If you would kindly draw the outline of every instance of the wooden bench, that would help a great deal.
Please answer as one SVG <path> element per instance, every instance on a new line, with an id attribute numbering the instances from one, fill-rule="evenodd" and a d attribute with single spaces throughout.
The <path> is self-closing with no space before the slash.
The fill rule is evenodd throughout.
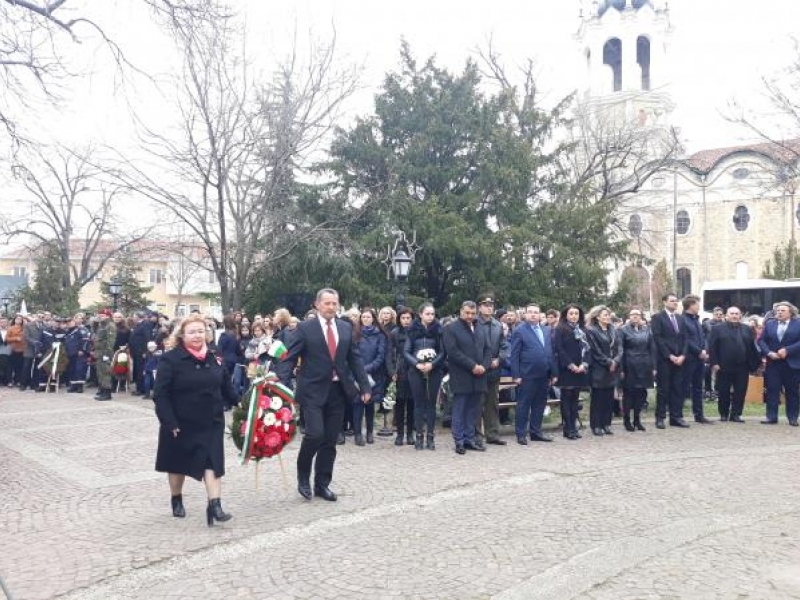
<path id="1" fill-rule="evenodd" d="M 507 389 L 516 388 L 517 386 L 512 377 L 500 377 L 499 390 L 501 391 Z M 516 402 L 498 402 L 498 408 L 512 408 L 516 406 Z M 554 408 L 560 404 L 560 400 L 548 398 L 547 402 L 547 406 Z"/>

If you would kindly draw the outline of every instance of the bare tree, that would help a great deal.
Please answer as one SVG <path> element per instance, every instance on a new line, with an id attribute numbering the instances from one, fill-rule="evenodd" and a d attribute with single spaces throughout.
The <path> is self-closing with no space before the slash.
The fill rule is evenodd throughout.
<path id="1" fill-rule="evenodd" d="M 143 145 L 154 161 L 149 166 L 127 161 L 130 184 L 153 201 L 171 218 L 186 227 L 203 248 L 220 283 L 222 311 L 240 307 L 246 289 L 263 266 L 283 258 L 297 245 L 333 223 L 316 224 L 298 211 L 295 201 L 298 174 L 308 166 L 306 162 L 332 128 L 341 105 L 354 89 L 356 80 L 355 69 L 337 70 L 333 45 L 311 45 L 311 54 L 305 62 L 295 52 L 287 58 L 269 83 L 255 84 L 242 49 L 245 33 L 233 15 L 210 20 L 205 13 L 168 12 L 168 23 L 183 57 L 183 76 L 176 92 L 177 119 L 181 128 L 177 135 L 147 130 Z M 220 12 L 219 5 L 212 0 L 207 0 L 208 15 Z"/>
<path id="2" fill-rule="evenodd" d="M 23 238 L 35 246 L 50 245 L 56 249 L 64 266 L 63 287 L 80 289 L 102 272 L 103 267 L 122 250 L 143 239 L 147 231 L 133 232 L 122 236 L 116 210 L 123 198 L 121 186 L 108 182 L 108 174 L 92 166 L 92 148 L 77 152 L 62 148 L 50 152 L 40 147 L 36 153 L 25 159 L 26 152 L 18 152 L 17 162 L 11 166 L 11 171 L 26 193 L 25 203 L 29 206 L 22 217 L 8 216 L 0 222 L 0 234 L 7 241 Z"/>

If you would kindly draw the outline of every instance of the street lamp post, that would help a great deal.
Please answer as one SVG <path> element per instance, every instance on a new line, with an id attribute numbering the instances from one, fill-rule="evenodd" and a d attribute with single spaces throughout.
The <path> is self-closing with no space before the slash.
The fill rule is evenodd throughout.
<path id="1" fill-rule="evenodd" d="M 117 277 L 113 277 L 109 284 L 109 292 L 113 299 L 113 310 L 116 311 L 118 307 L 118 299 L 121 293 L 122 286 Z"/>
<path id="2" fill-rule="evenodd" d="M 397 290 L 395 296 L 395 303 L 397 311 L 404 306 L 406 301 L 405 294 L 406 284 L 412 263 L 412 259 L 405 250 L 401 248 L 397 248 L 394 253 L 391 260 L 392 264 L 392 268 L 397 286 Z"/>
<path id="3" fill-rule="evenodd" d="M 10 302 L 10 298 L 6 295 L 4 294 L 0 300 L 3 306 L 4 310 L 4 316 L 8 318 L 8 307 Z"/>

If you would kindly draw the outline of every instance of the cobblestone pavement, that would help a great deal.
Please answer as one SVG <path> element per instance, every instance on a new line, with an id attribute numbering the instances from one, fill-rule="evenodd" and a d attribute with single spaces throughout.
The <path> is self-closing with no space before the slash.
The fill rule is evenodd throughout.
<path id="1" fill-rule="evenodd" d="M 296 443 L 285 452 L 283 467 L 275 459 L 260 465 L 257 488 L 254 468 L 238 466 L 234 446 L 228 445 L 228 471 L 223 484 L 223 506 L 235 515 L 232 521 L 209 529 L 204 522 L 205 499 L 202 484 L 189 480 L 185 486 L 186 519 L 172 518 L 166 477 L 153 471 L 157 425 L 150 402 L 122 396 L 103 403 L 93 401 L 90 394 L 34 394 L 2 389 L 0 393 L 0 463 L 3 469 L 0 520 L 0 573 L 14 600 L 69 599 L 379 598 L 626 599 L 800 599 L 800 430 L 786 426 L 728 423 L 630 434 L 615 425 L 615 436 L 519 446 L 510 434 L 508 446 L 457 456 L 445 432 L 438 437 L 436 452 L 394 447 L 390 439 L 378 438 L 374 446 L 356 448 L 350 439 L 340 453 L 332 488 L 340 494 L 339 503 L 303 502 L 294 490 Z"/>

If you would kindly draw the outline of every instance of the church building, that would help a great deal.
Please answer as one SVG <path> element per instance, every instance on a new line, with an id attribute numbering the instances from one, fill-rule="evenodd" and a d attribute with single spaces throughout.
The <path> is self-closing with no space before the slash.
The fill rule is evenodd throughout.
<path id="1" fill-rule="evenodd" d="M 659 290 L 653 279 L 656 263 L 665 261 L 677 295 L 699 294 L 704 282 L 714 280 L 759 278 L 776 249 L 795 239 L 800 213 L 795 197 L 795 169 L 800 150 L 800 139 L 776 143 L 764 143 L 703 150 L 688 156 L 677 155 L 664 162 L 620 208 L 621 229 L 630 240 L 632 250 L 643 258 L 615 268 L 611 283 L 617 285 L 625 273 L 638 279 L 639 303 L 652 310 L 660 308 Z M 655 137 L 671 129 L 670 115 L 674 107 L 668 85 L 679 75 L 670 71 L 671 22 L 666 0 L 594 0 L 584 4 L 576 37 L 585 69 L 585 83 L 579 99 L 590 113 L 604 119 L 609 113 L 626 126 L 650 130 Z"/>

